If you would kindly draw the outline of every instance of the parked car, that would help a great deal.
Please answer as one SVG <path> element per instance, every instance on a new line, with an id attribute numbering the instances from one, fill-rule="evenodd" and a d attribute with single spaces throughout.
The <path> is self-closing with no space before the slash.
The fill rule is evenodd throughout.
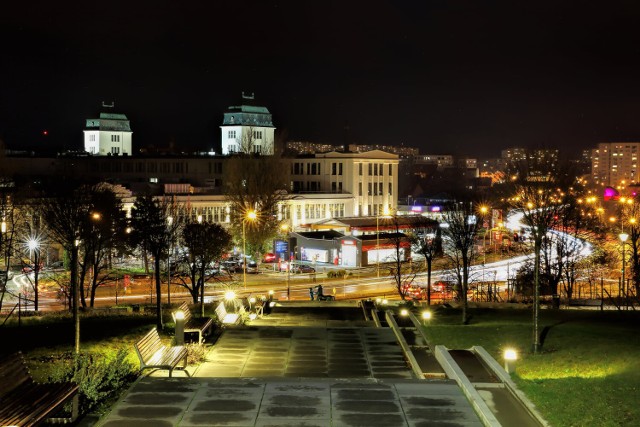
<path id="1" fill-rule="evenodd" d="M 291 268 L 291 272 L 296 274 L 303 273 L 314 273 L 316 269 L 312 267 L 304 264 L 293 264 Z"/>
<path id="2" fill-rule="evenodd" d="M 242 269 L 242 265 L 237 262 L 233 261 L 225 261 L 220 264 L 220 270 L 229 273 L 237 273 L 242 272 L 243 268 Z"/>
<path id="3" fill-rule="evenodd" d="M 256 261 L 248 261 L 247 264 L 247 273 L 250 274 L 255 274 L 259 273 L 259 270 L 258 265 Z"/>
<path id="4" fill-rule="evenodd" d="M 275 253 L 265 253 L 263 257 L 263 263 L 271 263 L 275 262 L 277 258 Z"/>

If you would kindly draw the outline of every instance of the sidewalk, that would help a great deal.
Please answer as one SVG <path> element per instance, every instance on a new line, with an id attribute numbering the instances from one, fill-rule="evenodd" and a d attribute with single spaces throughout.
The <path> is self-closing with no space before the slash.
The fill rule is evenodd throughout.
<path id="1" fill-rule="evenodd" d="M 207 355 L 206 361 L 195 369 L 189 368 L 195 378 L 186 378 L 182 372 L 174 372 L 174 378 L 167 378 L 167 371 L 157 371 L 137 381 L 127 393 L 97 425 L 107 427 L 186 426 L 366 426 L 377 427 L 441 425 L 454 426 L 481 426 L 479 419 L 455 382 L 448 380 L 417 380 L 406 364 L 402 351 L 391 329 L 376 328 L 361 320 L 357 310 L 309 306 L 281 308 L 251 325 L 226 329 Z"/>

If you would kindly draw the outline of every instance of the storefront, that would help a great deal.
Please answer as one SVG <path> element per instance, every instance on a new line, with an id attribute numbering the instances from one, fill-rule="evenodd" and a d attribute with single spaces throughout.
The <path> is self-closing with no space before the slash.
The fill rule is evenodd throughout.
<path id="1" fill-rule="evenodd" d="M 313 232 L 296 232 L 290 233 L 290 242 L 296 259 L 306 261 L 321 263 L 334 263 L 336 258 L 339 257 L 339 251 L 337 246 L 336 239 L 343 237 L 342 233 L 331 230 Z"/>

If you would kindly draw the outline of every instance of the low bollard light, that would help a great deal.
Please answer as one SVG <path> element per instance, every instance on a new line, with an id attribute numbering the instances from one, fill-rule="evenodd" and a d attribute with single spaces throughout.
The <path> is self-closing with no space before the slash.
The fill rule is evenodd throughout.
<path id="1" fill-rule="evenodd" d="M 505 369 L 507 373 L 511 374 L 515 373 L 516 369 L 517 352 L 513 349 L 506 349 L 504 353 Z"/>
<path id="2" fill-rule="evenodd" d="M 430 311 L 423 311 L 422 314 L 423 324 L 426 325 L 428 321 L 430 321 L 432 315 Z"/>
<path id="3" fill-rule="evenodd" d="M 235 292 L 233 291 L 226 291 L 224 297 L 226 301 L 231 301 L 235 300 L 236 296 Z"/>
<path id="4" fill-rule="evenodd" d="M 408 316 L 409 313 L 407 309 L 402 309 L 401 308 L 400 315 L 404 317 Z"/>
<path id="5" fill-rule="evenodd" d="M 376 298 L 375 303 L 378 305 L 380 305 L 382 301 L 382 299 L 380 298 Z"/>
<path id="6" fill-rule="evenodd" d="M 386 305 L 388 304 L 388 300 L 387 299 L 383 299 L 381 303 L 383 304 L 381 305 Z"/>
<path id="7" fill-rule="evenodd" d="M 183 311 L 179 310 L 175 313 L 175 345 L 184 345 L 184 326 L 185 320 L 184 322 L 185 316 Z"/>

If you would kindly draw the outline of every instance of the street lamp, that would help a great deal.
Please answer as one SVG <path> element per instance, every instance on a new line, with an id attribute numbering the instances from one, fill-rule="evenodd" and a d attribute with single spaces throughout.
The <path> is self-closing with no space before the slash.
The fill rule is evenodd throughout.
<path id="1" fill-rule="evenodd" d="M 623 232 L 619 234 L 619 237 L 622 243 L 622 283 L 621 290 L 625 292 L 625 296 L 626 298 L 625 277 L 625 269 L 626 265 L 625 254 L 625 250 L 626 242 L 629 236 L 627 233 Z"/>
<path id="2" fill-rule="evenodd" d="M 167 304 L 170 306 L 171 303 L 170 298 L 171 272 L 170 260 L 172 249 L 173 232 L 172 231 L 173 217 L 168 215 L 167 220 L 170 235 L 169 240 L 169 251 L 167 259 Z"/>
<path id="3" fill-rule="evenodd" d="M 245 226 L 246 220 L 255 220 L 257 216 L 256 212 L 252 210 L 247 212 L 245 217 L 242 221 L 242 226 L 243 248 L 243 284 L 246 291 L 246 272 L 247 267 L 246 244 L 246 233 Z"/>
<path id="4" fill-rule="evenodd" d="M 376 253 L 377 275 L 378 279 L 380 276 L 380 265 L 379 248 L 380 244 L 379 237 L 379 220 L 380 216 L 378 211 L 378 215 L 376 215 Z M 385 207 L 383 211 L 383 217 L 384 217 L 388 216 L 390 212 L 388 208 L 389 207 Z"/>
<path id="5" fill-rule="evenodd" d="M 288 233 L 289 229 L 289 225 L 287 224 L 282 224 L 280 228 L 286 234 L 287 240 L 287 252 L 286 256 L 287 262 L 287 299 L 289 302 L 290 298 L 290 281 L 291 261 L 291 256 L 290 252 L 291 252 L 288 247 L 289 237 Z M 280 272 L 280 265 L 278 262 L 278 269 Z"/>

